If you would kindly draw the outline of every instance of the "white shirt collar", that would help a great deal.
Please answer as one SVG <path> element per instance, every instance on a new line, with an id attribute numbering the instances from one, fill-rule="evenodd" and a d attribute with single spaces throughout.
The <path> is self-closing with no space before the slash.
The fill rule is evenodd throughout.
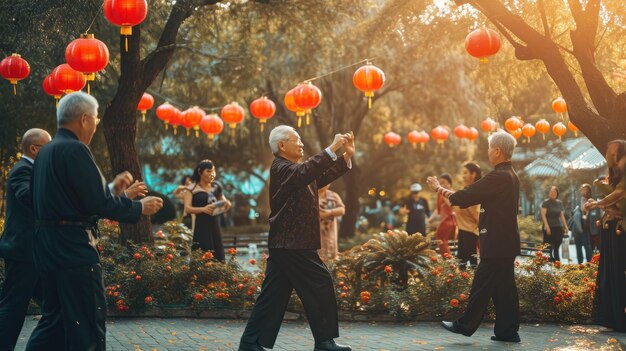
<path id="1" fill-rule="evenodd" d="M 22 154 L 22 158 L 27 160 L 30 161 L 31 164 L 34 164 L 34 159 L 31 158 L 27 156 L 23 155 Z"/>

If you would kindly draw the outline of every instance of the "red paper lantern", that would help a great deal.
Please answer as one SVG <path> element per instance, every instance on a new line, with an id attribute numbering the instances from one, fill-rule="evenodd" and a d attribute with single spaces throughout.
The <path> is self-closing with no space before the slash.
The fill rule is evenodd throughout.
<path id="1" fill-rule="evenodd" d="M 462 124 L 454 128 L 454 135 L 458 138 L 460 139 L 467 138 L 469 132 L 469 128 Z"/>
<path id="2" fill-rule="evenodd" d="M 379 90 L 384 85 L 385 77 L 384 72 L 376 66 L 367 63 L 366 65 L 361 67 L 354 73 L 353 78 L 353 83 L 357 89 L 365 93 L 365 95 L 368 99 L 368 108 L 372 109 L 371 108 L 372 97 L 374 96 L 374 92 Z"/>
<path id="3" fill-rule="evenodd" d="M 285 94 L 284 103 L 286 108 L 292 112 L 296 112 L 296 116 L 298 117 L 298 127 L 301 127 L 301 118 L 305 115 L 305 111 L 301 108 L 295 103 L 295 88 L 289 91 Z"/>
<path id="4" fill-rule="evenodd" d="M 55 89 L 62 92 L 66 94 L 82 90 L 86 83 L 86 80 L 84 74 L 71 68 L 68 64 L 61 64 L 54 69 L 51 74 L 52 80 L 51 78 L 52 85 Z"/>
<path id="5" fill-rule="evenodd" d="M 501 45 L 500 36 L 496 31 L 486 28 L 481 28 L 473 31 L 467 35 L 465 42 L 466 51 L 472 56 L 477 58 L 484 63 L 488 62 L 488 57 L 496 54 L 499 50 Z"/>
<path id="6" fill-rule="evenodd" d="M 575 137 L 579 137 L 578 136 L 579 129 L 570 121 L 569 120 L 567 126 L 570 131 L 574 132 L 575 136 Z"/>
<path id="7" fill-rule="evenodd" d="M 486 132 L 490 133 L 495 131 L 497 127 L 497 123 L 491 118 L 487 117 L 489 118 L 487 118 L 481 122 L 481 129 Z"/>
<path id="8" fill-rule="evenodd" d="M 215 136 L 220 134 L 223 130 L 224 126 L 224 121 L 215 114 L 211 114 L 204 117 L 203 118 L 200 124 L 200 127 L 204 133 L 208 135 L 209 141 L 209 145 L 212 146 Z"/>
<path id="9" fill-rule="evenodd" d="M 221 113 L 221 117 L 223 121 L 229 125 L 230 133 L 231 137 L 234 137 L 235 130 L 237 125 L 242 122 L 245 116 L 245 112 L 243 108 L 237 102 L 233 102 L 226 105 L 222 108 Z"/>
<path id="10" fill-rule="evenodd" d="M 47 75 L 44 79 L 42 84 L 44 92 L 49 95 L 54 97 L 57 106 L 58 106 L 58 102 L 61 97 L 63 94 L 63 92 L 56 89 L 53 85 L 52 79 L 51 75 Z"/>
<path id="11" fill-rule="evenodd" d="M 518 139 L 521 137 L 522 133 L 522 128 L 518 128 L 518 129 L 511 131 L 510 134 L 514 136 L 517 140 Z"/>
<path id="12" fill-rule="evenodd" d="M 526 123 L 522 128 L 522 134 L 526 137 L 528 142 L 530 142 L 530 138 L 535 135 L 536 131 L 536 127 L 529 123 Z"/>
<path id="13" fill-rule="evenodd" d="M 142 122 L 146 123 L 145 122 L 146 111 L 152 108 L 154 104 L 154 99 L 151 94 L 145 93 L 144 93 L 139 103 L 138 104 L 137 110 L 141 112 L 142 116 Z"/>
<path id="14" fill-rule="evenodd" d="M 515 130 L 520 129 L 522 128 L 523 124 L 523 122 L 517 117 L 516 116 L 512 116 L 505 121 L 505 129 L 511 133 Z"/>
<path id="15" fill-rule="evenodd" d="M 473 127 L 470 127 L 467 135 L 467 139 L 468 139 L 473 142 L 473 141 L 477 139 L 479 135 L 479 133 L 477 129 Z"/>
<path id="16" fill-rule="evenodd" d="M 561 122 L 557 122 L 552 128 L 553 133 L 558 136 L 560 141 L 562 140 L 562 136 L 566 134 L 567 130 L 566 126 L 562 123 Z"/>
<path id="17" fill-rule="evenodd" d="M 200 107 L 194 106 L 182 112 L 182 126 L 186 128 L 187 132 L 187 136 L 189 136 L 190 129 L 193 128 L 196 132 L 196 137 L 199 137 L 199 132 L 200 124 L 202 120 L 206 115 L 206 114 Z"/>
<path id="18" fill-rule="evenodd" d="M 443 144 L 448 137 L 450 133 L 448 129 L 447 129 L 442 126 L 437 126 L 431 130 L 431 135 L 439 144 Z"/>
<path id="19" fill-rule="evenodd" d="M 545 139 L 545 134 L 549 132 L 550 130 L 550 123 L 544 119 L 539 120 L 541 121 L 536 122 L 535 126 L 537 131 L 541 133 L 543 138 L 544 141 Z"/>
<path id="20" fill-rule="evenodd" d="M 402 139 L 400 135 L 396 133 L 392 132 L 387 132 L 383 137 L 383 141 L 391 148 L 392 148 L 400 144 Z"/>
<path id="21" fill-rule="evenodd" d="M 263 132 L 265 123 L 274 116 L 276 110 L 276 106 L 274 102 L 266 97 L 264 96 L 253 101 L 250 105 L 250 112 L 255 118 L 259 119 L 260 127 L 261 132 Z"/>
<path id="22" fill-rule="evenodd" d="M 414 131 L 410 131 L 407 135 L 407 141 L 415 148 L 420 141 L 421 139 L 421 135 L 419 131 L 413 130 Z"/>
<path id="23" fill-rule="evenodd" d="M 121 27 L 120 31 L 121 35 L 127 36 L 132 35 L 132 27 L 143 22 L 147 15 L 147 0 L 104 0 L 104 14 L 108 21 L 115 25 L 117 25 Z M 128 51 L 128 47 L 127 38 L 126 39 L 126 51 Z"/>
<path id="24" fill-rule="evenodd" d="M 552 109 L 557 113 L 563 113 L 567 112 L 567 105 L 565 101 L 562 97 L 557 97 L 552 103 Z"/>
<path id="25" fill-rule="evenodd" d="M 156 111 L 156 115 L 158 119 L 163 120 L 165 125 L 165 129 L 167 130 L 169 121 L 174 114 L 176 113 L 175 110 L 176 110 L 174 106 L 173 106 L 167 102 L 164 103 L 157 107 Z"/>
<path id="26" fill-rule="evenodd" d="M 88 83 L 88 94 L 90 91 L 89 82 L 95 80 L 95 73 L 105 68 L 109 61 L 109 52 L 107 47 L 102 41 L 95 39 L 93 34 L 81 34 L 80 38 L 73 41 L 68 45 L 65 52 L 66 62 L 74 69 L 85 74 L 85 78 Z"/>
<path id="27" fill-rule="evenodd" d="M 182 112 L 178 109 L 174 107 L 173 113 L 170 117 L 168 123 L 172 126 L 174 131 L 174 135 L 177 135 L 177 127 L 181 125 L 182 125 Z"/>
<path id="28" fill-rule="evenodd" d="M 310 82 L 299 84 L 294 90 L 294 100 L 296 105 L 300 108 L 304 110 L 306 115 L 306 124 L 309 125 L 310 121 L 311 110 L 317 107 L 321 102 L 322 94 L 319 88 L 318 88 Z"/>
<path id="29" fill-rule="evenodd" d="M 422 150 L 424 150 L 425 144 L 429 142 L 430 138 L 429 134 L 427 132 L 423 131 L 421 131 L 420 134 L 419 142 Z"/>
<path id="30" fill-rule="evenodd" d="M 10 81 L 13 86 L 14 95 L 16 95 L 16 86 L 19 81 L 24 79 L 29 76 L 30 71 L 30 67 L 27 61 L 22 58 L 19 54 L 13 53 L 12 55 L 7 57 L 0 62 L 0 74 L 4 78 Z"/>

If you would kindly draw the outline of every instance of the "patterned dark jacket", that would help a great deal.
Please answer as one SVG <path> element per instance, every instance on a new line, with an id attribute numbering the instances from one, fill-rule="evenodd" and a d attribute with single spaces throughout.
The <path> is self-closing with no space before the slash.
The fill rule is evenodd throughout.
<path id="1" fill-rule="evenodd" d="M 269 222 L 270 226 L 269 235 L 269 248 L 278 248 L 298 250 L 314 250 L 320 248 L 320 228 L 318 194 L 318 189 L 330 183 L 346 173 L 349 169 L 343 157 L 339 156 L 334 161 L 327 152 L 323 151 L 301 163 L 294 163 L 282 157 L 276 157 L 272 164 L 270 171 L 270 206 L 271 212 Z"/>
<path id="2" fill-rule="evenodd" d="M 479 221 L 480 258 L 514 258 L 520 254 L 520 238 L 517 219 L 519 200 L 519 180 L 510 162 L 503 162 L 495 166 L 495 169 L 487 174 L 479 180 L 462 190 L 456 192 L 449 197 L 450 203 L 454 206 L 466 208 L 477 204 L 481 205 Z"/>

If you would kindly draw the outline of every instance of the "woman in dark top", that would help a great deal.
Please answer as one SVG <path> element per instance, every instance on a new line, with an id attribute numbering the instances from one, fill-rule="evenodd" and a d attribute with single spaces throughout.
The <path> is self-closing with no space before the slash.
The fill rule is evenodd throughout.
<path id="1" fill-rule="evenodd" d="M 184 193 L 185 213 L 195 214 L 192 250 L 200 249 L 204 251 L 214 251 L 215 258 L 220 261 L 224 261 L 225 256 L 221 236 L 218 214 L 230 209 L 231 203 L 224 197 L 220 183 L 214 182 L 216 175 L 216 171 L 213 163 L 209 160 L 205 160 L 200 162 L 194 170 L 192 178 L 194 184 L 190 185 L 189 190 Z"/>
<path id="2" fill-rule="evenodd" d="M 559 253 L 564 234 L 568 229 L 564 214 L 564 210 L 562 202 L 558 200 L 559 192 L 558 188 L 555 186 L 551 186 L 549 193 L 549 198 L 543 201 L 541 208 L 541 217 L 543 222 L 544 238 L 544 243 L 550 244 L 550 259 L 553 261 L 560 261 L 560 257 Z"/>

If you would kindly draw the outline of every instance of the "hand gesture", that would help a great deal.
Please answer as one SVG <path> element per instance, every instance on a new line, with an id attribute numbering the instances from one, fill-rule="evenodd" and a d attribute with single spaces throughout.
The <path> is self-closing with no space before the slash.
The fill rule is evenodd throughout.
<path id="1" fill-rule="evenodd" d="M 549 226 L 546 226 L 545 229 L 546 235 L 549 236 L 551 235 L 551 230 Z"/>
<path id="2" fill-rule="evenodd" d="M 214 209 L 215 211 L 216 206 L 212 204 L 209 204 L 203 207 L 203 212 L 209 215 L 213 215 Z"/>
<path id="3" fill-rule="evenodd" d="M 140 182 L 136 180 L 135 181 L 135 182 L 127 188 L 124 192 L 125 193 L 127 198 L 132 199 L 134 199 L 138 197 L 142 197 L 146 196 L 147 192 L 147 187 L 144 182 Z"/>
<path id="4" fill-rule="evenodd" d="M 113 191 L 112 191 L 114 195 L 118 196 L 124 191 L 132 184 L 133 180 L 133 176 L 128 171 L 124 171 L 116 176 L 113 182 Z"/>
<path id="5" fill-rule="evenodd" d="M 335 152 L 347 143 L 347 139 L 345 134 L 336 134 L 332 143 L 329 147 L 331 151 Z"/>
<path id="6" fill-rule="evenodd" d="M 426 181 L 431 190 L 436 191 L 440 186 L 440 184 L 437 178 L 438 177 L 430 176 L 429 176 Z"/>
<path id="7" fill-rule="evenodd" d="M 597 207 L 597 203 L 595 200 L 591 199 L 589 199 L 586 203 L 585 201 L 583 208 L 585 212 L 589 212 L 588 211 Z"/>
<path id="8" fill-rule="evenodd" d="M 326 209 L 320 209 L 319 211 L 320 219 L 326 219 L 332 217 L 331 212 L 330 210 Z"/>
<path id="9" fill-rule="evenodd" d="M 163 204 L 163 203 L 162 199 L 154 196 L 149 196 L 139 200 L 142 204 L 142 214 L 145 215 L 152 215 L 159 211 L 158 210 L 162 208 Z"/>
<path id="10" fill-rule="evenodd" d="M 354 155 L 355 151 L 355 138 L 353 133 L 352 131 L 346 134 L 345 133 L 346 140 L 346 144 L 344 145 L 344 149 L 346 153 L 350 156 Z"/>
<path id="11" fill-rule="evenodd" d="M 229 210 L 232 206 L 232 204 L 229 200 L 225 200 L 224 210 L 225 212 Z"/>

